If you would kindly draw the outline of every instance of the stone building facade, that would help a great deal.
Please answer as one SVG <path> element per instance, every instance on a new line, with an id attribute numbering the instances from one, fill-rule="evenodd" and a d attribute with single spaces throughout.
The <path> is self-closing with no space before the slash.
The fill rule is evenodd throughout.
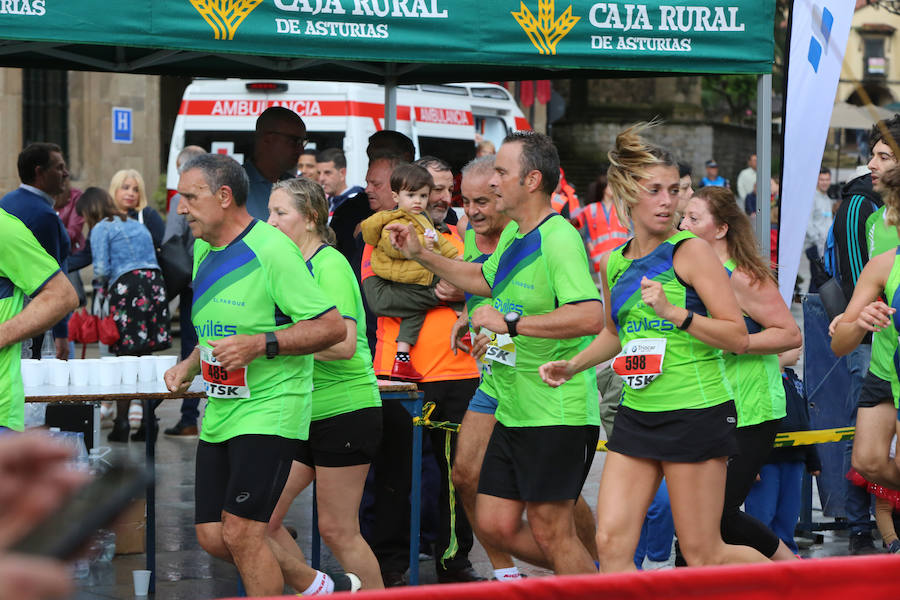
<path id="1" fill-rule="evenodd" d="M 106 188 L 113 174 L 119 169 L 132 168 L 142 173 L 150 196 L 158 186 L 160 175 L 160 78 L 152 76 L 72 71 L 60 75 L 65 82 L 65 90 L 54 90 L 56 105 L 35 108 L 33 95 L 27 101 L 26 84 L 27 72 L 20 69 L 0 68 L 0 138 L 6 142 L 0 150 L 0 193 L 5 193 L 20 184 L 15 164 L 17 156 L 26 143 L 33 141 L 47 141 L 57 143 L 64 147 L 73 187 L 84 188 L 93 185 Z M 132 112 L 133 141 L 129 144 L 113 143 L 112 107 L 130 108 Z M 29 130 L 40 131 L 40 113 L 63 125 L 65 133 L 55 136 L 63 139 L 29 139 Z M 52 110 L 62 114 L 48 115 Z"/>

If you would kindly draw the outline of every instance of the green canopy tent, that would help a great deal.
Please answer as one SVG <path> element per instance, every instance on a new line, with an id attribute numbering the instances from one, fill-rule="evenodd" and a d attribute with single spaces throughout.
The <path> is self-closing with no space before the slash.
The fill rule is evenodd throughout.
<path id="1" fill-rule="evenodd" d="M 396 85 L 411 83 L 591 77 L 624 77 L 721 73 L 759 74 L 757 139 L 758 169 L 765 174 L 771 166 L 771 74 L 774 51 L 774 0 L 637 0 L 613 2 L 578 0 L 372 0 L 5 0 L 0 3 L 0 66 L 198 76 L 355 81 L 385 83 L 385 126 L 392 129 L 396 116 Z M 759 210 L 757 231 L 769 232 L 769 211 Z M 759 197 L 768 197 L 769 178 L 759 179 Z M 154 571 L 153 542 L 148 535 L 148 568 Z M 760 235 L 764 253 L 768 255 L 769 235 Z M 152 503 L 148 497 L 148 531 L 152 530 Z"/>
<path id="2" fill-rule="evenodd" d="M 739 73 L 759 75 L 757 146 L 760 173 L 770 170 L 774 0 L 657 0 L 606 2 L 580 0 L 195 0 L 5 0 L 0 3 L 0 66 L 198 76 L 357 81 L 385 83 L 385 126 L 392 129 L 396 118 L 396 84 L 457 81 L 652 76 L 682 74 Z M 758 212 L 757 231 L 769 231 L 769 212 Z M 768 178 L 760 178 L 759 197 L 768 197 Z M 767 235 L 759 237 L 766 254 L 770 243 Z"/>
<path id="3" fill-rule="evenodd" d="M 771 73 L 774 2 L 754 0 L 714 0 L 688 6 L 685 0 L 653 0 L 637 3 L 537 0 L 265 0 L 75 0 L 4 0 L 0 5 L 0 65 L 38 67 L 51 63 L 56 68 L 202 76 L 246 76 L 382 82 L 391 75 L 400 83 L 567 77 L 577 70 L 583 76 L 620 76 L 624 73 Z"/>

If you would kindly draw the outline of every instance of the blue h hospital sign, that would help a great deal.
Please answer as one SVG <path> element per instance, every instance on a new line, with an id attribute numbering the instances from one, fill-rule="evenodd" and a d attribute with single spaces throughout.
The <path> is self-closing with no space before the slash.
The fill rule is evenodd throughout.
<path id="1" fill-rule="evenodd" d="M 128 108 L 112 107 L 112 141 L 115 143 L 133 143 L 132 109 Z"/>

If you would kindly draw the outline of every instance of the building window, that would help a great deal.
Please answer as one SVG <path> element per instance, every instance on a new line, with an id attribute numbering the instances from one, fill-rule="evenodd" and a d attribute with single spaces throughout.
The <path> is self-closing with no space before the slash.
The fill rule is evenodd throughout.
<path id="1" fill-rule="evenodd" d="M 36 69 L 23 69 L 23 137 L 25 145 L 35 142 L 50 142 L 60 146 L 64 156 L 68 156 L 68 114 L 69 108 L 67 71 Z"/>
<path id="2" fill-rule="evenodd" d="M 886 38 L 880 35 L 878 36 L 870 36 L 864 37 L 864 63 L 863 67 L 864 73 L 864 77 L 883 78 L 887 76 L 887 61 L 885 55 L 885 44 Z"/>

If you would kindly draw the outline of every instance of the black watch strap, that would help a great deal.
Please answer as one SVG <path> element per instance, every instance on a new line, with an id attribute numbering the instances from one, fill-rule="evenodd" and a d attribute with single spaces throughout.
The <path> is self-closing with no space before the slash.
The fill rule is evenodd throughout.
<path id="1" fill-rule="evenodd" d="M 508 330 L 508 334 L 512 337 L 517 337 L 517 327 L 518 319 L 513 320 L 505 320 Z"/>
<path id="2" fill-rule="evenodd" d="M 266 359 L 272 359 L 278 355 L 279 351 L 279 344 L 274 332 L 265 332 L 266 348 Z"/>

